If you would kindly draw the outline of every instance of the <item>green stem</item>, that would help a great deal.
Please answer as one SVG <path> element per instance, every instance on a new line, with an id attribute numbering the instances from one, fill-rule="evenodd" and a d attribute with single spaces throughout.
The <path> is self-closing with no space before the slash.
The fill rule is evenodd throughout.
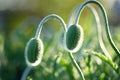
<path id="1" fill-rule="evenodd" d="M 35 37 L 37 38 L 41 37 L 40 36 L 43 25 L 48 19 L 53 18 L 57 19 L 62 25 L 63 28 L 66 33 L 67 30 L 66 25 L 63 19 L 59 16 L 55 14 L 51 14 L 49 15 L 44 18 L 43 19 L 38 26 Z"/>
<path id="2" fill-rule="evenodd" d="M 74 58 L 74 57 L 71 52 L 67 53 L 69 54 L 70 58 L 72 61 L 78 72 L 80 76 L 81 80 L 85 80 L 84 76 L 82 72 L 82 71 Z"/>
<path id="3" fill-rule="evenodd" d="M 119 49 L 118 49 L 113 41 L 111 36 L 109 27 L 108 22 L 107 15 L 104 8 L 101 3 L 98 3 L 100 2 L 93 0 L 89 0 L 91 1 L 87 1 L 82 4 L 79 8 L 78 11 L 74 24 L 78 24 L 79 19 L 80 17 L 80 15 L 82 11 L 86 6 L 86 5 L 90 3 L 94 3 L 94 4 L 98 5 L 101 10 L 103 14 L 103 17 L 105 22 L 105 26 L 106 30 L 107 38 L 112 47 L 118 56 L 120 57 L 120 53 Z"/>
<path id="4" fill-rule="evenodd" d="M 105 47 L 104 43 L 103 42 L 101 30 L 101 26 L 99 17 L 96 10 L 92 7 L 92 6 L 88 5 L 87 6 L 93 14 L 94 17 L 97 25 L 98 37 L 99 43 L 102 50 L 107 57 L 112 60 L 112 59 L 107 50 Z"/>
<path id="5" fill-rule="evenodd" d="M 26 80 L 29 73 L 33 67 L 32 66 L 28 66 L 28 68 L 27 66 L 23 73 L 21 79 L 22 80 Z"/>
<path id="6" fill-rule="evenodd" d="M 95 8 L 90 5 L 87 5 L 87 8 L 90 9 L 91 13 L 92 12 L 95 19 L 97 25 L 98 37 L 99 43 L 101 48 L 106 56 L 110 58 L 108 59 L 111 59 L 111 57 L 108 52 L 104 45 L 101 33 L 101 26 L 99 17 L 96 10 L 94 9 Z M 78 9 L 80 5 L 78 5 L 74 7 L 70 15 L 69 22 L 68 20 L 68 25 L 66 26 L 71 26 L 69 25 L 73 24 L 74 19 L 76 14 L 74 13 L 77 13 L 77 9 L 78 11 L 77 7 Z"/>

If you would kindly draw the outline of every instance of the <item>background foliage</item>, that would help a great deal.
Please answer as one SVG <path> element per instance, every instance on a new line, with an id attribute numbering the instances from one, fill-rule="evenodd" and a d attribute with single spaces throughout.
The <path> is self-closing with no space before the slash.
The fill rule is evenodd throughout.
<path id="1" fill-rule="evenodd" d="M 54 13 L 59 15 L 65 20 L 66 24 L 69 17 L 69 15 L 74 6 L 83 2 L 85 0 L 61 0 L 29 0 L 0 0 L 0 80 L 20 80 L 21 77 L 24 70 L 27 66 L 25 62 L 24 53 L 24 49 L 26 45 L 30 38 L 34 37 L 36 29 L 42 18 L 49 14 Z M 79 76 L 78 73 L 75 68 L 71 62 L 71 61 L 63 47 L 63 30 L 58 22 L 54 20 L 49 20 L 44 26 L 42 32 L 41 39 L 43 40 L 44 46 L 44 53 L 42 62 L 39 66 L 32 69 L 29 74 L 27 78 L 29 80 L 31 79 L 36 80 L 79 80 Z M 79 24 L 83 27 L 85 35 L 83 46 L 81 50 L 80 49 L 78 53 L 74 54 L 74 56 L 80 66 L 81 67 L 84 74 L 86 80 L 119 80 L 119 77 L 120 78 L 110 66 L 96 57 L 92 55 L 85 53 L 84 50 L 91 49 L 98 52 L 102 52 L 98 43 L 96 28 L 95 22 L 94 19 L 89 10 L 85 9 L 80 19 Z M 104 6 L 107 12 L 110 26 L 111 34 L 112 32 L 112 37 L 116 44 L 120 51 L 120 26 L 119 22 L 120 16 L 119 18 L 120 10 L 120 1 L 118 0 L 114 1 L 114 0 L 109 1 L 110 4 L 108 4 L 107 1 L 101 1 L 101 2 Z M 101 20 L 103 37 L 105 45 L 111 56 L 114 62 L 115 62 L 120 65 L 120 60 L 115 53 L 108 42 L 105 33 L 103 20 L 101 15 L 99 11 L 96 6 L 96 8 L 99 13 Z"/>

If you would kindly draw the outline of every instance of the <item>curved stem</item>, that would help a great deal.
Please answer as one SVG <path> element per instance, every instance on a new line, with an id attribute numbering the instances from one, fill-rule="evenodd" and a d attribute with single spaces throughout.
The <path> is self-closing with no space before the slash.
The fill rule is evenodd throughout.
<path id="1" fill-rule="evenodd" d="M 64 30 L 67 31 L 66 25 L 63 19 L 59 16 L 55 14 L 51 14 L 49 15 L 44 18 L 43 19 L 38 26 L 35 37 L 38 38 L 40 37 L 41 32 L 43 25 L 48 19 L 52 18 L 56 18 L 62 25 Z"/>
<path id="2" fill-rule="evenodd" d="M 106 49 L 104 44 L 103 41 L 101 33 L 101 26 L 100 22 L 99 17 L 96 10 L 92 7 L 93 6 L 88 5 L 87 6 L 93 14 L 94 17 L 97 25 L 98 37 L 99 43 L 101 48 L 106 56 L 111 60 L 112 60 L 111 57 L 108 52 L 107 49 Z"/>
<path id="3" fill-rule="evenodd" d="M 112 60 L 111 57 L 105 47 L 102 39 L 101 31 L 101 27 L 99 17 L 96 10 L 91 6 L 89 5 L 87 5 L 87 8 L 89 8 L 91 12 L 92 12 L 95 19 L 97 25 L 98 37 L 99 42 L 100 46 L 104 53 L 108 58 Z M 75 14 L 76 10 L 77 12 L 78 4 L 72 11 L 71 15 L 70 16 L 69 22 L 68 23 L 68 27 L 70 25 L 73 20 L 73 18 Z"/>
<path id="4" fill-rule="evenodd" d="M 72 61 L 78 72 L 81 78 L 81 80 L 85 80 L 84 76 L 81 69 L 80 68 L 73 56 L 71 52 L 68 53 Z"/>
<path id="5" fill-rule="evenodd" d="M 22 80 L 26 80 L 27 78 L 27 76 L 32 68 L 34 68 L 32 66 L 28 66 L 24 71 L 22 76 L 21 79 Z"/>
<path id="6" fill-rule="evenodd" d="M 98 3 L 100 2 L 93 0 L 89 0 L 91 1 L 87 1 L 82 4 L 79 8 L 76 18 L 74 24 L 78 24 L 78 23 L 80 16 L 80 15 L 82 11 L 85 7 L 87 4 L 92 3 L 93 3 L 99 6 L 103 14 L 104 19 L 105 23 L 106 32 L 108 40 L 114 50 L 119 57 L 120 57 L 120 52 L 114 43 L 111 37 L 111 36 L 108 23 L 107 15 L 104 8 L 101 3 Z"/>

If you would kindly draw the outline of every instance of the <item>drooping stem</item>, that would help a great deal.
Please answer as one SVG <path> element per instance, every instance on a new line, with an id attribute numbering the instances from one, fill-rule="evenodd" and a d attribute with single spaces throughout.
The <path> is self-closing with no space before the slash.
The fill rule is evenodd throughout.
<path id="1" fill-rule="evenodd" d="M 99 42 L 100 46 L 104 53 L 108 58 L 112 60 L 111 57 L 105 47 L 102 39 L 101 30 L 101 26 L 100 22 L 99 17 L 96 10 L 94 9 L 95 8 L 89 5 L 87 5 L 87 8 L 90 9 L 91 13 L 92 12 L 95 19 L 97 25 L 98 37 Z M 68 26 L 73 23 L 71 22 L 75 20 L 72 19 L 74 19 L 74 15 L 77 15 L 75 14 L 78 9 L 77 10 L 78 6 L 78 4 L 72 11 L 71 15 L 70 16 L 69 23 L 68 21 Z"/>
<path id="2" fill-rule="evenodd" d="M 38 26 L 35 37 L 37 38 L 41 37 L 40 36 L 43 25 L 48 19 L 53 18 L 57 19 L 62 25 L 63 28 L 66 33 L 67 30 L 66 25 L 63 19 L 59 16 L 55 14 L 51 14 L 49 15 L 44 18 L 43 19 Z"/>
<path id="3" fill-rule="evenodd" d="M 74 58 L 74 57 L 71 52 L 67 53 L 69 54 L 70 58 L 72 61 L 78 72 L 80 76 L 81 80 L 85 80 L 84 76 L 82 72 L 82 71 Z"/>
<path id="4" fill-rule="evenodd" d="M 87 5 L 91 12 L 92 12 L 95 19 L 97 25 L 98 37 L 99 43 L 101 48 L 106 56 L 111 60 L 112 60 L 111 57 L 108 52 L 104 45 L 101 33 L 101 26 L 100 22 L 99 17 L 96 10 L 91 6 L 89 5 Z"/>
<path id="5" fill-rule="evenodd" d="M 77 14 L 76 17 L 74 24 L 78 24 L 78 23 L 80 16 L 80 15 L 82 11 L 86 6 L 86 5 L 90 3 L 94 3 L 94 4 L 98 5 L 101 10 L 103 14 L 103 17 L 105 22 L 105 26 L 106 30 L 107 38 L 112 47 L 118 56 L 120 57 L 120 53 L 119 49 L 118 49 L 113 41 L 111 36 L 109 27 L 108 22 L 107 15 L 104 8 L 101 3 L 98 3 L 100 2 L 93 0 L 89 0 L 91 1 L 87 1 L 85 2 L 81 5 L 80 6 Z"/>

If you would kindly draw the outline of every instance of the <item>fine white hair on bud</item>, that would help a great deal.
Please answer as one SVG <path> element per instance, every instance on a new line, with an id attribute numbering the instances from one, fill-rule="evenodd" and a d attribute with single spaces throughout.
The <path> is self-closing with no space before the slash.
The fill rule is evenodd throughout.
<path id="1" fill-rule="evenodd" d="M 42 59 L 44 49 L 42 40 L 38 38 L 31 38 L 28 42 L 25 49 L 25 56 L 26 62 L 28 66 L 35 66 L 39 65 Z"/>
<path id="2" fill-rule="evenodd" d="M 70 26 L 67 31 L 65 35 L 65 46 L 67 50 L 68 51 L 74 53 L 76 52 L 81 48 L 83 41 L 84 36 L 82 27 L 81 26 L 77 24 L 78 25 L 73 24 L 75 25 L 70 25 Z"/>

